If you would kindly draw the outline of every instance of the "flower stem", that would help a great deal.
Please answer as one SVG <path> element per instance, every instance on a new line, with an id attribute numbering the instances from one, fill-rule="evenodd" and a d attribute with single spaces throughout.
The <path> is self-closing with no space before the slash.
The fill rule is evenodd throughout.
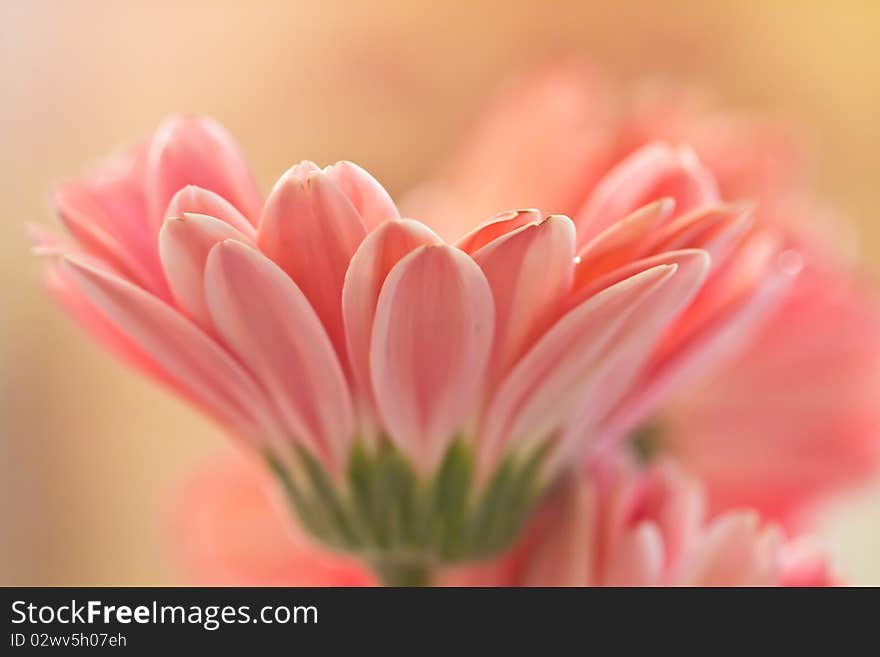
<path id="1" fill-rule="evenodd" d="M 421 587 L 430 585 L 430 573 L 428 567 L 421 563 L 409 561 L 384 561 L 374 563 L 373 567 L 383 585 L 391 587 Z"/>

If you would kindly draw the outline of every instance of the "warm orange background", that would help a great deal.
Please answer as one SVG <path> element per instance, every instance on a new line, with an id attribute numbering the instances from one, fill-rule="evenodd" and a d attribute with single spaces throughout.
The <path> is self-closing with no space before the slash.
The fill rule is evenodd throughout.
<path id="1" fill-rule="evenodd" d="M 52 183 L 149 130 L 169 111 L 207 112 L 219 118 L 239 138 L 265 187 L 294 161 L 307 157 L 325 163 L 344 158 L 361 162 L 397 194 L 429 172 L 500 79 L 513 68 L 557 50 L 586 53 L 620 80 L 660 74 L 710 84 L 726 104 L 790 114 L 804 124 L 818 144 L 815 184 L 859 222 L 867 265 L 880 274 L 880 225 L 876 220 L 880 143 L 880 2 L 549 2 L 475 1 L 454 3 L 329 0 L 302 2 L 147 2 L 0 0 L 0 184 L 3 189 L 0 249 L 0 583 L 159 584 L 177 581 L 167 557 L 164 517 L 172 488 L 195 459 L 218 444 L 215 429 L 188 409 L 116 365 L 67 322 L 38 289 L 38 265 L 28 256 L 23 223 L 52 221 L 46 198 Z M 880 582 L 880 491 L 854 498 L 829 517 L 825 533 L 844 569 L 856 583 Z"/>

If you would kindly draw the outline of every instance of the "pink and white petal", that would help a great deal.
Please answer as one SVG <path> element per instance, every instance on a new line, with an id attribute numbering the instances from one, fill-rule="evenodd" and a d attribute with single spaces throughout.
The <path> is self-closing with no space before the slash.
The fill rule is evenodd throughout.
<path id="1" fill-rule="evenodd" d="M 83 330 L 122 362 L 186 398 L 197 406 L 201 406 L 186 389 L 173 380 L 154 360 L 111 321 L 95 306 L 69 278 L 58 262 L 54 262 L 47 269 L 45 280 L 46 287 L 49 293 Z M 204 412 L 212 414 L 209 408 L 201 407 Z"/>
<path id="2" fill-rule="evenodd" d="M 274 261 L 291 277 L 308 300 L 321 320 L 342 363 L 347 366 L 345 338 L 342 314 L 342 291 L 346 272 L 352 257 L 366 235 L 366 230 L 354 205 L 336 184 L 324 173 L 311 171 L 304 180 L 296 167 L 283 175 L 270 194 L 259 226 L 257 242 L 261 250 Z"/>
<path id="3" fill-rule="evenodd" d="M 675 204 L 674 200 L 668 198 L 656 201 L 633 212 L 607 228 L 582 248 L 577 257 L 576 279 L 575 286 L 580 288 L 627 263 L 644 256 L 654 231 L 671 217 Z"/>
<path id="4" fill-rule="evenodd" d="M 575 234 L 573 222 L 565 216 L 551 215 L 541 222 L 527 225 L 491 242 L 473 254 L 473 258 L 480 266 L 492 290 L 495 306 L 495 336 L 489 368 L 491 388 L 506 374 L 516 361 L 527 349 L 558 317 L 572 284 Z"/>
<path id="5" fill-rule="evenodd" d="M 400 218 L 399 211 L 388 193 L 374 177 L 362 168 L 352 162 L 342 161 L 324 169 L 325 173 L 337 186 L 350 201 L 359 215 L 367 231 L 371 231 L 386 221 Z"/>
<path id="6" fill-rule="evenodd" d="M 229 225 L 251 240 L 255 239 L 255 229 L 245 216 L 228 201 L 214 192 L 192 185 L 188 185 L 177 192 L 171 200 L 165 214 L 165 218 L 178 218 L 186 214 L 206 215 L 217 219 Z"/>
<path id="7" fill-rule="evenodd" d="M 347 448 L 353 438 L 354 424 L 351 398 L 342 368 L 318 318 L 302 292 L 278 266 L 255 249 L 235 240 L 226 240 L 214 246 L 208 257 L 205 269 L 205 297 L 215 328 L 229 346 L 249 368 L 265 388 L 284 419 L 287 438 L 298 442 L 311 449 L 331 468 L 341 468 L 347 456 Z"/>
<path id="8" fill-rule="evenodd" d="M 500 212 L 468 233 L 457 240 L 454 246 L 471 255 L 494 240 L 530 223 L 538 223 L 541 219 L 540 211 L 533 209 L 525 209 Z"/>
<path id="9" fill-rule="evenodd" d="M 135 344 L 195 400 L 228 425 L 245 441 L 257 443 L 268 438 L 275 430 L 273 417 L 265 406 L 263 395 L 250 375 L 225 351 L 196 326 L 165 303 L 138 287 L 110 273 L 103 271 L 75 256 L 68 256 L 59 263 L 64 275 L 122 334 Z"/>
<path id="10" fill-rule="evenodd" d="M 675 462 L 665 460 L 653 464 L 642 478 L 647 488 L 642 504 L 648 506 L 640 511 L 653 519 L 661 533 L 663 540 L 666 563 L 674 563 L 680 558 L 696 536 L 706 518 L 706 501 L 704 491 L 699 481 L 684 474 Z"/>
<path id="11" fill-rule="evenodd" d="M 169 529 L 172 553 L 186 583 L 214 586 L 370 586 L 376 583 L 369 571 L 353 559 L 324 550 L 310 542 L 296 527 L 293 515 L 264 468 L 242 455 L 223 453 L 198 466 L 181 485 L 172 508 Z"/>
<path id="12" fill-rule="evenodd" d="M 699 161 L 694 153 L 685 147 L 676 148 L 662 143 L 652 143 L 641 148 L 613 168 L 597 185 L 582 209 L 575 218 L 580 244 L 585 244 L 612 224 L 626 216 L 638 208 L 665 197 L 672 197 L 680 214 L 719 200 L 719 193 L 713 175 Z"/>
<path id="13" fill-rule="evenodd" d="M 621 332 L 628 318 L 635 313 L 645 319 L 658 309 L 647 302 L 657 290 L 669 282 L 675 273 L 676 265 L 662 265 L 640 273 L 597 294 L 563 316 L 519 362 L 505 379 L 489 404 L 482 430 L 481 465 L 488 471 L 508 446 L 529 446 L 550 438 L 582 399 L 583 391 L 590 386 L 599 367 L 629 335 Z"/>
<path id="14" fill-rule="evenodd" d="M 418 247 L 428 244 L 442 244 L 441 240 L 428 228 L 417 221 L 406 219 L 397 219 L 386 222 L 368 234 L 353 256 L 345 277 L 342 295 L 342 304 L 349 361 L 356 382 L 369 404 L 374 402 L 369 365 L 372 332 L 377 303 L 382 286 L 388 274 L 397 262 Z"/>
<path id="15" fill-rule="evenodd" d="M 595 447 L 603 448 L 618 435 L 609 433 L 607 416 L 620 404 L 622 399 L 628 399 L 636 382 L 647 366 L 659 343 L 670 326 L 693 299 L 706 279 L 710 266 L 709 256 L 701 250 L 686 250 L 652 257 L 624 269 L 626 275 L 635 270 L 674 265 L 677 271 L 673 279 L 650 300 L 652 313 L 627 319 L 620 333 L 627 338 L 616 345 L 616 350 L 605 355 L 601 368 L 594 371 L 593 385 L 585 387 L 580 408 L 568 418 L 563 436 L 564 449 L 575 448 L 588 435 L 592 436 Z M 609 280 L 614 281 L 619 275 L 611 274 Z"/>
<path id="16" fill-rule="evenodd" d="M 663 568 L 665 556 L 665 548 L 662 535 L 654 522 L 642 522 L 622 534 L 615 543 L 613 552 L 608 555 L 601 583 L 602 586 L 618 586 L 633 587 L 656 586 L 662 583 Z"/>
<path id="17" fill-rule="evenodd" d="M 678 565 L 672 581 L 678 585 L 691 586 L 771 586 L 779 583 L 781 538 L 777 530 L 770 528 L 761 528 L 758 515 L 752 511 L 728 512 L 714 521 Z"/>
<path id="18" fill-rule="evenodd" d="M 753 207 L 749 205 L 736 205 L 721 204 L 699 208 L 678 218 L 664 227 L 653 235 L 654 239 L 649 247 L 653 252 L 668 251 L 689 248 L 699 248 L 708 252 L 717 266 L 731 250 L 752 224 L 753 218 Z"/>
<path id="19" fill-rule="evenodd" d="M 684 249 L 676 251 L 666 252 L 652 255 L 638 260 L 627 262 L 623 265 L 579 287 L 575 286 L 567 303 L 571 307 L 577 306 L 601 291 L 640 272 L 658 265 L 671 263 L 702 267 L 702 263 L 710 264 L 707 252 L 698 249 Z M 576 266 L 575 280 L 582 283 L 584 279 L 579 279 Z M 705 275 L 699 282 L 705 282 Z"/>
<path id="20" fill-rule="evenodd" d="M 795 278 L 788 269 L 768 271 L 766 280 L 758 289 L 744 292 L 716 310 L 713 315 L 698 317 L 690 308 L 678 319 L 656 351 L 654 356 L 621 404 L 603 423 L 603 434 L 610 440 L 625 435 L 668 400 L 672 393 L 701 378 L 709 377 L 744 349 L 779 303 Z"/>
<path id="21" fill-rule="evenodd" d="M 212 216 L 187 213 L 170 217 L 165 222 L 159 234 L 159 252 L 166 278 L 177 306 L 207 331 L 212 332 L 213 326 L 204 296 L 204 270 L 208 255 L 214 245 L 226 239 L 234 239 L 248 244 L 252 241 L 231 225 Z"/>
<path id="22" fill-rule="evenodd" d="M 146 198 L 144 192 L 147 151 L 146 145 L 140 145 L 111 158 L 82 180 L 61 185 L 54 193 L 55 207 L 66 228 L 88 253 L 107 262 L 136 283 L 162 297 L 167 297 L 168 292 L 162 275 L 155 243 L 156 229 L 149 220 Z"/>
<path id="23" fill-rule="evenodd" d="M 392 440 L 425 472 L 433 468 L 481 400 L 485 371 L 491 349 L 494 321 L 494 310 L 491 291 L 483 273 L 470 257 L 454 247 L 428 245 L 417 248 L 392 267 L 379 295 L 371 343 L 370 361 L 372 382 L 379 411 Z"/>
<path id="24" fill-rule="evenodd" d="M 785 544 L 782 549 L 781 580 L 781 585 L 791 587 L 823 587 L 839 585 L 840 581 L 830 557 L 815 541 L 805 537 L 801 537 Z"/>
<path id="25" fill-rule="evenodd" d="M 155 132 L 149 150 L 147 168 L 147 185 L 148 205 L 155 232 L 167 217 L 163 216 L 175 194 L 188 185 L 194 185 L 215 193 L 225 199 L 254 224 L 258 218 L 262 207 L 262 196 L 238 146 L 226 130 L 214 120 L 206 117 L 177 115 L 167 118 Z"/>
<path id="26" fill-rule="evenodd" d="M 877 429 L 880 416 L 876 392 L 880 386 L 880 312 L 875 298 L 846 273 L 807 254 L 804 269 L 795 279 L 787 294 L 736 360 L 730 360 L 713 375 L 668 404 L 664 416 L 664 444 L 707 484 L 713 509 L 718 510 L 747 505 L 789 525 L 819 497 L 875 474 L 880 464 L 880 443 Z"/>

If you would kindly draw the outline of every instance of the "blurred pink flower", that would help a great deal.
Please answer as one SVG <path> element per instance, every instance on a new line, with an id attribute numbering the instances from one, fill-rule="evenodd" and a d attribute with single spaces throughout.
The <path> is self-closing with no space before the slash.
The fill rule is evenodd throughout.
<path id="1" fill-rule="evenodd" d="M 711 174 L 722 198 L 752 200 L 756 225 L 737 249 L 751 251 L 751 258 L 731 258 L 738 271 L 713 274 L 693 304 L 669 330 L 630 401 L 625 400 L 604 426 L 614 441 L 629 435 L 648 439 L 650 450 L 670 453 L 706 484 L 713 510 L 749 505 L 791 526 L 817 498 L 876 474 L 880 465 L 880 404 L 875 403 L 880 375 L 880 307 L 874 294 L 859 281 L 848 258 L 838 253 L 847 241 L 845 222 L 810 197 L 805 186 L 803 142 L 789 124 L 767 118 L 716 110 L 693 91 L 662 84 L 643 85 L 633 93 L 621 93 L 581 62 L 567 61 L 532 71 L 511 82 L 479 118 L 471 134 L 436 177 L 403 199 L 403 208 L 439 223 L 468 222 L 497 204 L 536 204 L 548 211 L 567 213 L 577 222 L 594 214 L 612 178 L 622 178 L 618 160 L 637 161 L 659 140 L 688 145 Z M 713 327 L 715 339 L 691 367 L 668 368 L 662 356 L 700 349 L 700 327 Z M 792 285 L 768 285 L 765 262 L 803 267 Z M 741 320 L 730 322 L 731 331 L 713 325 L 722 298 Z M 655 183 L 650 178 L 629 177 L 626 184 L 632 195 Z M 669 192 L 656 185 L 645 198 Z"/>
<path id="2" fill-rule="evenodd" d="M 456 584 L 522 586 L 830 586 L 836 581 L 827 557 L 806 538 L 787 543 L 779 526 L 765 525 L 752 510 L 729 510 L 707 521 L 704 491 L 697 481 L 686 476 L 672 463 L 659 461 L 642 469 L 619 457 L 596 464 L 581 477 L 568 480 L 539 512 L 525 537 L 509 556 L 488 566 L 466 567 L 447 575 Z"/>

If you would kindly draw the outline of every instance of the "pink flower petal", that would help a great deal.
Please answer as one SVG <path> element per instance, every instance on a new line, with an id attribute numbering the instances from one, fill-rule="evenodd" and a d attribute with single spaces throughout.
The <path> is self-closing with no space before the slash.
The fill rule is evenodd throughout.
<path id="1" fill-rule="evenodd" d="M 386 221 L 400 218 L 399 212 L 391 197 L 375 178 L 362 168 L 352 162 L 342 161 L 325 169 L 326 174 L 352 203 L 368 231 L 372 230 Z"/>
<path id="2" fill-rule="evenodd" d="M 611 439 L 627 434 L 670 397 L 675 390 L 681 390 L 696 378 L 711 372 L 737 354 L 760 327 L 790 286 L 794 277 L 784 270 L 767 270 L 766 279 L 758 289 L 743 292 L 722 306 L 713 309 L 713 313 L 703 317 L 693 312 L 694 306 L 688 309 L 669 331 L 644 372 L 633 385 L 624 403 L 605 420 L 603 431 Z"/>
<path id="3" fill-rule="evenodd" d="M 247 243 L 251 241 L 231 225 L 211 216 L 196 214 L 183 214 L 168 218 L 159 233 L 159 251 L 168 284 L 176 304 L 201 326 L 209 331 L 213 331 L 212 321 L 204 297 L 204 268 L 209 253 L 214 245 L 226 239 L 234 239 Z"/>
<path id="4" fill-rule="evenodd" d="M 603 424 L 602 442 L 618 435 L 609 436 L 607 414 L 613 411 L 623 399 L 630 399 L 635 380 L 644 371 L 666 330 L 694 298 L 706 279 L 710 266 L 710 259 L 704 251 L 694 249 L 661 254 L 630 264 L 608 275 L 595 285 L 600 290 L 621 280 L 627 280 L 637 272 L 665 265 L 675 265 L 678 274 L 651 300 L 653 310 L 651 314 L 629 320 L 623 331 L 637 337 L 620 346 L 620 350 L 614 357 L 604 360 L 608 369 L 604 374 L 604 380 L 596 377 L 594 386 L 586 389 L 582 409 L 570 418 L 566 430 L 566 440 L 577 441 L 588 431 L 598 438 L 597 424 Z M 591 298 L 586 289 L 579 294 Z"/>
<path id="5" fill-rule="evenodd" d="M 614 357 L 616 349 L 635 334 L 645 341 L 652 342 L 658 335 L 640 335 L 632 325 L 629 331 L 622 331 L 631 315 L 646 320 L 655 312 L 666 309 L 650 302 L 654 293 L 672 280 L 676 265 L 661 265 L 635 275 L 595 295 L 562 317 L 521 360 L 503 382 L 489 405 L 483 427 L 481 442 L 481 455 L 484 467 L 488 470 L 501 455 L 507 445 L 533 445 L 550 438 L 583 398 L 584 391 L 596 383 L 595 378 L 603 372 L 603 364 Z"/>
<path id="6" fill-rule="evenodd" d="M 665 197 L 670 197 L 675 200 L 677 210 L 680 214 L 719 200 L 718 189 L 712 174 L 699 162 L 693 152 L 685 148 L 675 148 L 658 142 L 641 148 L 617 165 L 599 182 L 583 208 L 575 218 L 580 244 L 584 244 L 612 224 L 642 206 Z"/>
<path id="7" fill-rule="evenodd" d="M 649 248 L 655 252 L 691 248 L 699 248 L 708 252 L 716 266 L 742 236 L 752 223 L 752 210 L 751 206 L 719 204 L 697 209 L 678 218 L 655 233 Z"/>
<path id="8" fill-rule="evenodd" d="M 654 231 L 670 217 L 676 204 L 669 198 L 656 201 L 635 211 L 610 226 L 583 247 L 579 253 L 575 287 L 579 288 L 596 279 L 644 255 Z"/>
<path id="9" fill-rule="evenodd" d="M 376 307 L 381 288 L 389 272 L 399 260 L 415 249 L 426 244 L 441 244 L 441 240 L 423 224 L 409 219 L 399 219 L 386 222 L 368 234 L 352 258 L 345 278 L 342 299 L 348 354 L 355 380 L 369 403 L 374 402 L 369 365 L 371 338 Z"/>
<path id="10" fill-rule="evenodd" d="M 720 517 L 706 529 L 704 537 L 694 545 L 689 555 L 684 558 L 674 580 L 677 584 L 689 586 L 768 586 L 777 583 L 779 575 L 781 539 L 777 530 L 760 528 L 758 515 L 753 512 L 731 512 Z"/>
<path id="11" fill-rule="evenodd" d="M 389 273 L 378 299 L 370 352 L 372 381 L 379 410 L 392 440 L 411 457 L 422 471 L 429 471 L 439 460 L 480 400 L 484 374 L 491 347 L 494 319 L 491 291 L 481 270 L 467 255 L 451 246 L 421 246 L 402 259 Z"/>
<path id="12" fill-rule="evenodd" d="M 252 224 L 228 201 L 214 192 L 192 185 L 188 185 L 177 192 L 171 200 L 164 218 L 178 218 L 186 214 L 206 215 L 221 220 L 252 240 L 255 236 L 255 230 Z"/>
<path id="13" fill-rule="evenodd" d="M 571 220 L 561 215 L 552 215 L 540 223 L 529 224 L 491 242 L 473 254 L 474 260 L 480 265 L 492 290 L 495 304 L 495 336 L 492 356 L 490 360 L 490 385 L 494 385 L 535 340 L 543 333 L 558 316 L 572 283 L 575 234 Z"/>
<path id="14" fill-rule="evenodd" d="M 290 278 L 274 263 L 256 250 L 239 242 L 228 240 L 218 244 L 211 250 L 205 269 L 205 298 L 216 330 L 264 386 L 286 422 L 286 439 L 299 441 L 313 450 L 329 467 L 340 467 L 347 455 L 347 446 L 353 437 L 354 425 L 351 400 L 343 372 L 320 321 L 304 296 Z"/>
<path id="15" fill-rule="evenodd" d="M 781 586 L 815 587 L 836 586 L 839 580 L 828 554 L 814 541 L 808 538 L 799 538 L 784 545 L 781 560 L 782 579 Z"/>
<path id="16" fill-rule="evenodd" d="M 186 389 L 174 380 L 154 361 L 152 357 L 130 338 L 98 308 L 87 297 L 70 279 L 61 265 L 55 261 L 46 272 L 46 286 L 49 293 L 80 326 L 95 340 L 121 361 L 184 397 L 207 413 L 213 413 L 210 409 L 201 405 Z M 214 418 L 221 422 L 222 418 Z"/>
<path id="17" fill-rule="evenodd" d="M 213 119 L 194 116 L 173 116 L 166 119 L 155 132 L 149 151 L 147 184 L 150 215 L 156 231 L 165 219 L 164 214 L 175 194 L 188 185 L 195 185 L 215 193 L 224 198 L 253 223 L 260 215 L 262 196 L 238 146 L 226 130 Z"/>
<path id="18" fill-rule="evenodd" d="M 613 554 L 609 554 L 601 586 L 656 586 L 660 584 L 665 556 L 665 548 L 662 535 L 655 524 L 651 522 L 644 522 L 626 532 L 616 541 Z"/>
<path id="19" fill-rule="evenodd" d="M 85 178 L 61 186 L 55 191 L 54 202 L 60 218 L 72 236 L 91 255 L 106 261 L 136 283 L 166 299 L 168 292 L 161 270 L 155 243 L 156 229 L 149 220 L 147 202 L 144 192 L 144 184 L 146 173 L 147 148 L 143 144 L 110 159 Z"/>
<path id="20" fill-rule="evenodd" d="M 502 212 L 496 215 L 456 241 L 455 246 L 467 253 L 472 254 L 490 242 L 527 224 L 541 221 L 541 213 L 533 208 L 523 210 L 514 210 Z"/>
<path id="21" fill-rule="evenodd" d="M 259 227 L 257 241 L 261 250 L 291 277 L 308 300 L 321 320 L 342 362 L 347 365 L 345 339 L 342 315 L 342 291 L 345 275 L 352 257 L 367 233 L 355 206 L 326 174 L 309 170 L 305 179 L 301 175 L 304 165 L 299 165 L 283 175 L 270 194 Z"/>
<path id="22" fill-rule="evenodd" d="M 253 380 L 234 359 L 204 333 L 168 305 L 136 286 L 112 274 L 100 270 L 73 256 L 67 256 L 61 264 L 64 273 L 89 301 L 102 311 L 115 326 L 149 356 L 196 400 L 235 429 L 244 440 L 258 443 L 274 430 L 273 422 L 263 403 L 262 395 Z"/>

